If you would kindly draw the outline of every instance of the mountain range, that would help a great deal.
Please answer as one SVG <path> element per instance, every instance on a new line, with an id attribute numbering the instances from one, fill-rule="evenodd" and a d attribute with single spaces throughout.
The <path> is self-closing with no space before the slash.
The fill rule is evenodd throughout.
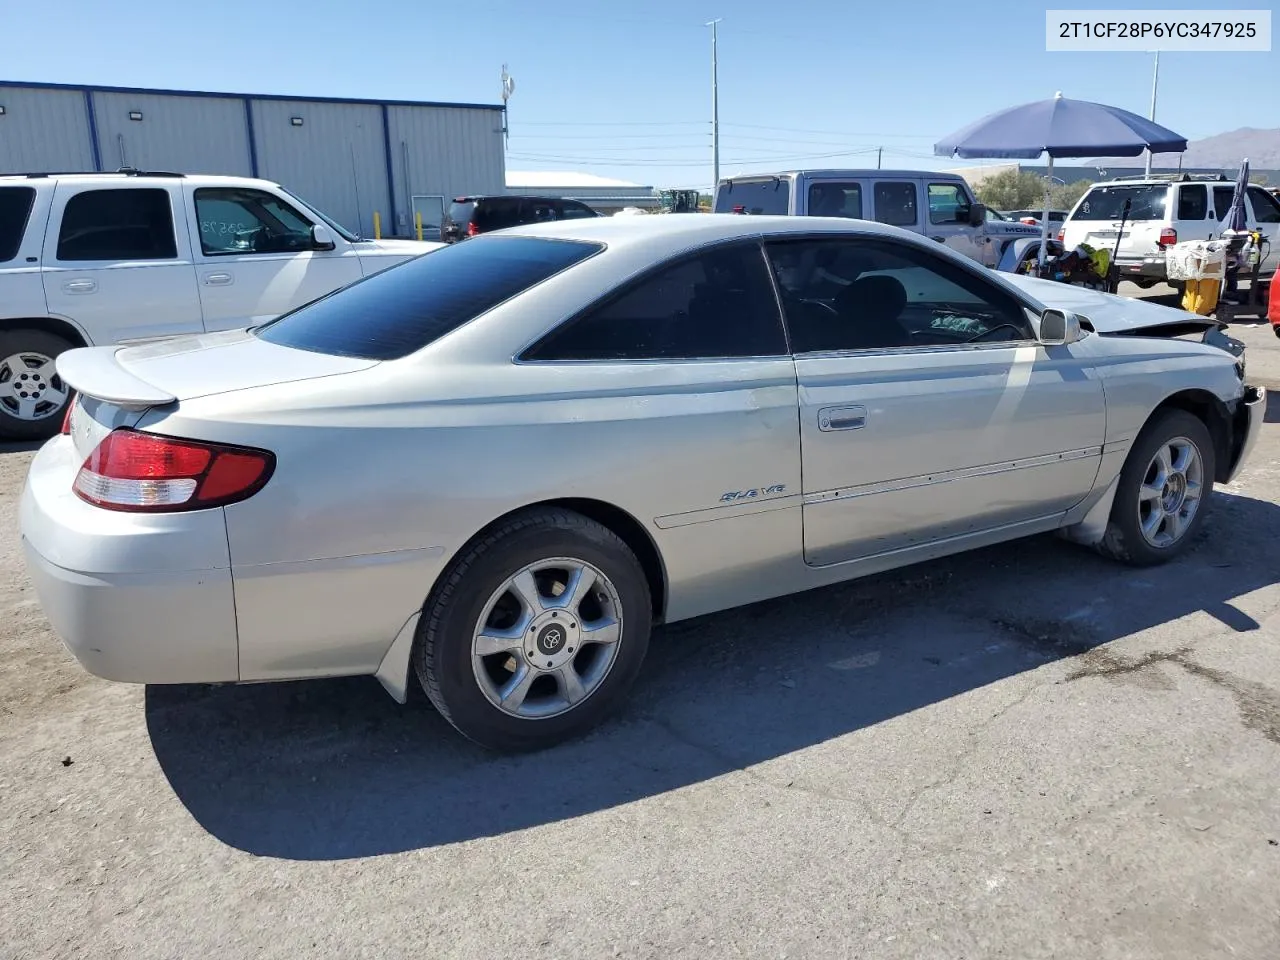
<path id="1" fill-rule="evenodd" d="M 1244 158 L 1248 157 L 1252 170 L 1280 170 L 1280 129 L 1244 128 L 1189 142 L 1187 151 L 1182 155 L 1182 165 L 1187 168 L 1212 168 L 1237 169 Z M 1177 154 L 1156 154 L 1155 163 L 1161 167 L 1176 164 Z M 1130 159 L 1112 161 L 1116 164 L 1134 162 Z"/>

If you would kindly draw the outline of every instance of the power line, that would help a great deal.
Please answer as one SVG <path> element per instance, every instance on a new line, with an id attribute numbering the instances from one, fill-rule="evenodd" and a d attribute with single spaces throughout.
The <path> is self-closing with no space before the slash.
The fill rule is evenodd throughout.
<path id="1" fill-rule="evenodd" d="M 513 154 L 507 154 L 510 160 L 552 163 L 579 166 L 588 166 L 607 164 L 623 167 L 673 166 L 691 166 L 706 162 L 704 157 L 691 158 L 633 159 L 617 156 L 609 157 L 589 157 L 537 154 Z M 744 157 L 722 160 L 722 164 L 747 165 L 773 164 L 863 155 L 877 152 L 875 147 L 816 154 Z"/>

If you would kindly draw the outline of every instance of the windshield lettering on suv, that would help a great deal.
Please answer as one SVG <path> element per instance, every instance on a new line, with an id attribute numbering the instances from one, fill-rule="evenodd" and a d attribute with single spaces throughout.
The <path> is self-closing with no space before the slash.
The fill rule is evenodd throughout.
<path id="1" fill-rule="evenodd" d="M 1119 221 L 1124 215 L 1124 202 L 1130 200 L 1130 209 L 1127 216 L 1127 220 L 1158 220 L 1164 218 L 1169 188 L 1166 184 L 1116 185 L 1097 186 L 1091 189 L 1070 219 L 1076 220 L 1095 221 Z"/>
<path id="2" fill-rule="evenodd" d="M 393 360 L 409 355 L 522 292 L 603 250 L 602 244 L 526 237 L 484 237 L 428 253 L 367 277 L 255 329 L 256 334 L 265 341 L 302 350 L 370 360 Z"/>

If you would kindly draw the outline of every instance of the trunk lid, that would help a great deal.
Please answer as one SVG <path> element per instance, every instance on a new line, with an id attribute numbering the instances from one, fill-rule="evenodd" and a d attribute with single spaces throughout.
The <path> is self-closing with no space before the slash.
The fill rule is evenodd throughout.
<path id="1" fill-rule="evenodd" d="M 77 394 L 69 428 L 77 451 L 85 457 L 111 429 L 135 424 L 147 410 L 214 394 L 356 372 L 376 365 L 378 361 L 298 350 L 266 342 L 244 330 L 173 338 L 132 346 L 107 346 L 72 349 L 57 357 L 58 374 Z"/>

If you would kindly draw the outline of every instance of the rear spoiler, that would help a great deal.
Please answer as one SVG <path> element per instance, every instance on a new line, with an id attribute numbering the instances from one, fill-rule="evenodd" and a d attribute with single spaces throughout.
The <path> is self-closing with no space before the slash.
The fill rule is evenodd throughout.
<path id="1" fill-rule="evenodd" d="M 79 393 L 128 409 L 143 409 L 175 403 L 177 397 L 133 375 L 116 360 L 116 353 L 124 347 L 116 346 L 101 346 L 73 349 L 60 354 L 56 361 L 57 373 L 64 382 Z"/>

